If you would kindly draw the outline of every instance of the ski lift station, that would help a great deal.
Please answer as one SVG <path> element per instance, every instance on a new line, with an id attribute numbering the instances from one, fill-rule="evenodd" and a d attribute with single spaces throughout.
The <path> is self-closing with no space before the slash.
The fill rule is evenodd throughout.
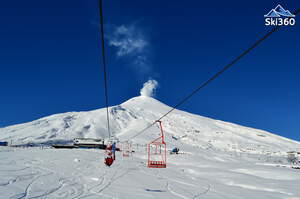
<path id="1" fill-rule="evenodd" d="M 100 139 L 86 138 L 75 138 L 73 141 L 74 146 L 83 147 L 100 148 L 102 149 L 105 148 L 104 139 Z"/>

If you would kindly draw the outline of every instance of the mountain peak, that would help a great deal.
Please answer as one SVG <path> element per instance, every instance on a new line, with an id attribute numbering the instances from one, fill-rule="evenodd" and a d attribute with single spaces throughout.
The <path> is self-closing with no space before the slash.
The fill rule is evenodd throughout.
<path id="1" fill-rule="evenodd" d="M 158 112 L 165 111 L 166 111 L 171 108 L 172 107 L 170 107 L 163 103 L 158 100 L 148 96 L 137 96 L 128 100 L 121 104 L 121 106 L 132 108 L 152 109 L 154 109 L 160 111 Z"/>

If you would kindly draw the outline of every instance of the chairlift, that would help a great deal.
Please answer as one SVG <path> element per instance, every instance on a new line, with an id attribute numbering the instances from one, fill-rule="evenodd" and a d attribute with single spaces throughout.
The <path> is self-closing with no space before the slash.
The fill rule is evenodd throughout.
<path id="1" fill-rule="evenodd" d="M 130 143 L 127 141 L 126 141 L 122 143 L 122 156 L 125 157 L 129 157 L 131 152 L 132 152 L 132 151 L 131 147 L 132 149 L 131 143 Z"/>
<path id="2" fill-rule="evenodd" d="M 156 121 L 159 123 L 160 133 L 161 133 L 160 137 L 157 138 L 151 142 L 147 145 L 148 157 L 148 168 L 166 168 L 166 144 L 164 140 L 164 134 L 161 121 Z"/>
<path id="3" fill-rule="evenodd" d="M 115 159 L 116 143 L 111 141 L 108 141 L 105 151 L 105 152 L 104 156 L 105 154 L 104 162 L 106 166 L 110 167 L 113 163 Z"/>

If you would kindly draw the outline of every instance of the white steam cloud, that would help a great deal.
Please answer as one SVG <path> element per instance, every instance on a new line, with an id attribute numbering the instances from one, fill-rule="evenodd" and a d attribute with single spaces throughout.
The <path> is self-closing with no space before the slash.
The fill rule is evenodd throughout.
<path id="1" fill-rule="evenodd" d="M 152 97 L 155 95 L 155 91 L 158 85 L 158 82 L 155 80 L 151 79 L 149 80 L 143 84 L 143 88 L 140 91 L 141 96 L 145 96 Z"/>
<path id="2" fill-rule="evenodd" d="M 151 43 L 145 35 L 143 28 L 139 27 L 137 23 L 133 23 L 129 25 L 124 25 L 116 26 L 112 25 L 110 29 L 110 33 L 107 37 L 109 45 L 115 49 L 117 59 L 121 59 L 126 63 L 138 74 L 141 79 L 143 79 L 147 76 L 151 75 L 158 76 L 153 70 L 153 66 L 151 62 Z M 158 85 L 158 81 L 149 78 L 149 80 L 143 84 L 143 88 L 140 91 L 141 96 L 145 96 L 152 97 L 155 95 L 155 91 Z"/>
<path id="3" fill-rule="evenodd" d="M 110 46 L 115 47 L 116 51 L 117 58 L 123 58 L 127 59 L 130 63 L 139 74 L 144 74 L 150 73 L 152 69 L 151 64 L 149 60 L 149 42 L 148 42 L 140 28 L 139 28 L 135 24 L 127 26 L 123 25 L 117 27 L 113 27 L 112 32 L 108 38 Z"/>
<path id="4" fill-rule="evenodd" d="M 123 25 L 122 26 L 116 27 L 113 32 L 113 36 L 110 40 L 109 45 L 113 46 L 117 48 L 117 56 L 120 57 L 128 55 L 132 55 L 142 53 L 145 49 L 145 48 L 148 44 L 143 35 L 137 30 L 135 26 L 131 26 L 127 27 Z"/>

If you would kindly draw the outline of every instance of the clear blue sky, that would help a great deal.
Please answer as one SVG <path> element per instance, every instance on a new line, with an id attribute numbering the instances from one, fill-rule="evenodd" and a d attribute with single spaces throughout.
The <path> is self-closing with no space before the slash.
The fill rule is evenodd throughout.
<path id="1" fill-rule="evenodd" d="M 157 80 L 159 85 L 156 95 L 157 99 L 171 106 L 216 72 L 238 54 L 272 28 L 264 26 L 264 16 L 279 3 L 286 9 L 293 11 L 300 7 L 300 0 L 267 1 L 205 1 L 189 0 L 185 1 L 155 0 L 150 1 L 132 0 L 104 0 L 104 11 L 109 74 L 109 91 L 110 105 L 120 104 L 130 98 L 138 95 L 143 83 L 150 78 Z M 54 0 L 50 1 L 30 0 L 26 1 L 17 0 L 0 2 L 0 127 L 30 121 L 52 114 L 73 111 L 92 110 L 104 106 L 102 70 L 100 63 L 100 57 L 98 19 L 98 0 L 68 0 Z M 232 68 L 185 104 L 181 109 L 205 116 L 265 130 L 300 141 L 300 108 L 299 104 L 300 100 L 300 18 L 296 17 L 296 26 L 282 28 Z M 122 53 L 119 41 L 125 36 L 140 40 L 134 41 L 137 46 Z M 128 33 L 121 35 L 115 33 L 121 26 Z"/>

